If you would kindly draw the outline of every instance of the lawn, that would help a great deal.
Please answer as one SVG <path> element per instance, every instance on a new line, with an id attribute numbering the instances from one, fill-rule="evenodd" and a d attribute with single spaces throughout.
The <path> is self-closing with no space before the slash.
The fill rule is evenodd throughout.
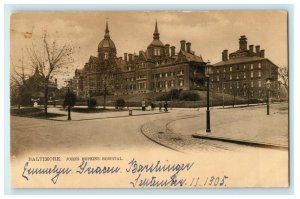
<path id="1" fill-rule="evenodd" d="M 44 109 L 40 108 L 28 107 L 22 107 L 21 109 L 13 108 L 11 108 L 10 113 L 11 115 L 16 116 L 24 117 L 37 118 L 45 119 L 45 116 Z M 51 118 L 56 117 L 65 116 L 65 114 L 52 113 L 48 113 L 47 116 L 47 118 Z"/>

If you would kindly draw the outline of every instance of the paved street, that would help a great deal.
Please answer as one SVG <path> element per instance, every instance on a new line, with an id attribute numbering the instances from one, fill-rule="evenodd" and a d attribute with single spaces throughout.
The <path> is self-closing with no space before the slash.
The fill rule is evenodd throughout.
<path id="1" fill-rule="evenodd" d="M 205 130 L 205 108 L 198 109 L 173 109 L 168 113 L 161 113 L 157 111 L 134 111 L 134 116 L 128 116 L 128 111 L 100 113 L 72 113 L 72 118 L 77 121 L 67 121 L 65 116 L 50 120 L 39 119 L 11 116 L 11 136 L 12 148 L 11 152 L 14 156 L 29 150 L 38 151 L 73 151 L 89 148 L 95 150 L 114 150 L 118 151 L 139 148 L 153 149 L 157 148 L 161 148 L 165 150 L 171 150 L 165 147 L 181 151 L 198 150 L 208 150 L 212 151 L 225 150 L 242 150 L 250 147 L 230 143 L 215 141 L 196 139 L 191 137 L 192 134 Z M 266 140 L 270 142 L 278 142 L 287 143 L 287 109 L 280 110 L 286 105 L 273 105 L 270 116 L 265 115 L 265 106 L 252 107 L 229 109 L 213 108 L 211 112 L 212 128 L 212 133 L 218 135 L 236 137 L 247 136 L 253 138 Z M 55 108 L 50 108 L 48 112 L 65 112 Z M 267 118 L 271 118 L 269 122 Z"/>
<path id="2" fill-rule="evenodd" d="M 147 121 L 156 118 L 164 117 L 167 114 L 156 114 L 152 115 L 125 117 L 105 119 L 93 119 L 77 121 L 58 121 L 11 116 L 11 131 L 12 155 L 17 155 L 22 152 L 33 150 L 34 151 L 48 151 L 50 150 L 54 152 L 65 151 L 87 150 L 88 148 L 92 148 L 96 150 L 125 150 L 129 148 L 145 147 L 150 148 L 160 146 L 152 142 L 141 134 L 139 129 L 141 125 Z M 102 113 L 95 113 L 94 117 L 99 118 Z"/>

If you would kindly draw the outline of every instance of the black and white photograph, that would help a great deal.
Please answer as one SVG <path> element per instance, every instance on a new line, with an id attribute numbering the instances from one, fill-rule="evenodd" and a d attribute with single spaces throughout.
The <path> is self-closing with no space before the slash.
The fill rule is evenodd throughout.
<path id="1" fill-rule="evenodd" d="M 261 10 L 153 11 L 108 11 L 16 11 L 10 14 L 9 38 L 10 50 L 10 178 L 11 188 L 218 188 L 240 188 L 289 187 L 289 111 L 288 12 L 284 10 Z"/>

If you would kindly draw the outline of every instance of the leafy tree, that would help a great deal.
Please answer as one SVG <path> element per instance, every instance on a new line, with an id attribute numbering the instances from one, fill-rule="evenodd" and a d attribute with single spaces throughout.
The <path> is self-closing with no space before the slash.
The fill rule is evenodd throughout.
<path id="1" fill-rule="evenodd" d="M 123 99 L 117 99 L 115 103 L 115 105 L 116 109 L 123 108 L 125 105 L 125 100 Z"/>
<path id="2" fill-rule="evenodd" d="M 91 108 L 89 109 L 94 108 L 97 106 L 97 102 L 96 99 L 92 98 L 91 98 L 87 100 L 87 104 L 88 108 Z"/>
<path id="3" fill-rule="evenodd" d="M 65 96 L 64 100 L 63 105 L 64 108 L 69 105 L 71 106 L 69 107 L 74 107 L 76 103 L 76 97 L 75 93 L 71 92 L 68 92 Z"/>
<path id="4" fill-rule="evenodd" d="M 191 67 L 191 71 L 193 71 L 193 73 L 190 78 L 191 83 L 194 85 L 194 89 L 201 90 L 202 90 L 205 85 L 206 80 L 205 75 L 205 65 L 198 65 L 196 64 Z"/>

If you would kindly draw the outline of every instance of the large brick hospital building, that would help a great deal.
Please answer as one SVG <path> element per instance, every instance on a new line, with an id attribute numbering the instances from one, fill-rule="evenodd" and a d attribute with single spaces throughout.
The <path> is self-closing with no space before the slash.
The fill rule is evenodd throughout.
<path id="1" fill-rule="evenodd" d="M 193 50 L 192 52 L 192 44 L 184 40 L 180 41 L 181 47 L 180 49 L 176 51 L 175 46 L 171 46 L 170 44 L 164 44 L 160 39 L 160 34 L 158 30 L 158 26 L 156 21 L 152 42 L 147 47 L 145 51 L 141 50 L 138 54 L 128 53 L 124 53 L 124 57 L 117 57 L 117 50 L 116 46 L 110 37 L 109 32 L 108 23 L 106 26 L 104 38 L 98 45 L 98 57 L 90 56 L 89 60 L 82 69 L 78 69 L 75 71 L 75 75 L 72 81 L 72 86 L 75 93 L 79 96 L 97 95 L 101 93 L 103 89 L 103 73 L 101 73 L 102 64 L 109 63 L 113 67 L 117 67 L 121 73 L 120 77 L 123 79 L 121 87 L 119 90 L 115 89 L 109 89 L 114 91 L 110 94 L 130 94 L 154 92 L 164 92 L 176 89 L 190 90 L 198 88 L 202 86 L 193 82 L 193 77 L 201 78 L 204 74 L 204 67 L 206 63 L 203 60 L 201 56 L 197 56 Z"/>
<path id="2" fill-rule="evenodd" d="M 192 90 L 201 90 L 205 89 L 204 82 L 201 84 L 194 79 L 204 79 L 204 68 L 207 63 L 202 58 L 200 54 L 198 57 L 192 49 L 192 44 L 183 40 L 180 41 L 180 50 L 169 44 L 164 44 L 160 39 L 157 22 L 156 22 L 153 35 L 153 39 L 145 50 L 141 50 L 138 54 L 132 53 L 124 53 L 124 57 L 117 57 L 117 48 L 110 36 L 107 22 L 104 37 L 100 42 L 98 46 L 98 56 L 91 56 L 82 69 L 76 69 L 72 82 L 73 91 L 80 97 L 87 97 L 93 95 L 102 95 L 105 85 L 104 79 L 108 77 L 104 73 L 104 66 L 116 69 L 122 80 L 119 87 L 113 86 L 108 90 L 110 94 L 131 94 L 155 92 L 166 92 L 173 89 Z M 260 49 L 260 46 L 255 46 L 251 45 L 247 46 L 247 40 L 246 36 L 241 36 L 239 40 L 239 49 L 228 55 L 228 50 L 222 51 L 222 61 L 213 65 L 213 73 L 210 79 L 211 89 L 215 92 L 222 92 L 243 97 L 249 97 L 258 99 L 265 97 L 265 83 L 267 79 L 273 80 L 272 87 L 273 95 L 277 96 L 276 91 L 279 87 L 278 82 L 278 67 L 271 61 L 265 57 L 265 51 Z"/>

